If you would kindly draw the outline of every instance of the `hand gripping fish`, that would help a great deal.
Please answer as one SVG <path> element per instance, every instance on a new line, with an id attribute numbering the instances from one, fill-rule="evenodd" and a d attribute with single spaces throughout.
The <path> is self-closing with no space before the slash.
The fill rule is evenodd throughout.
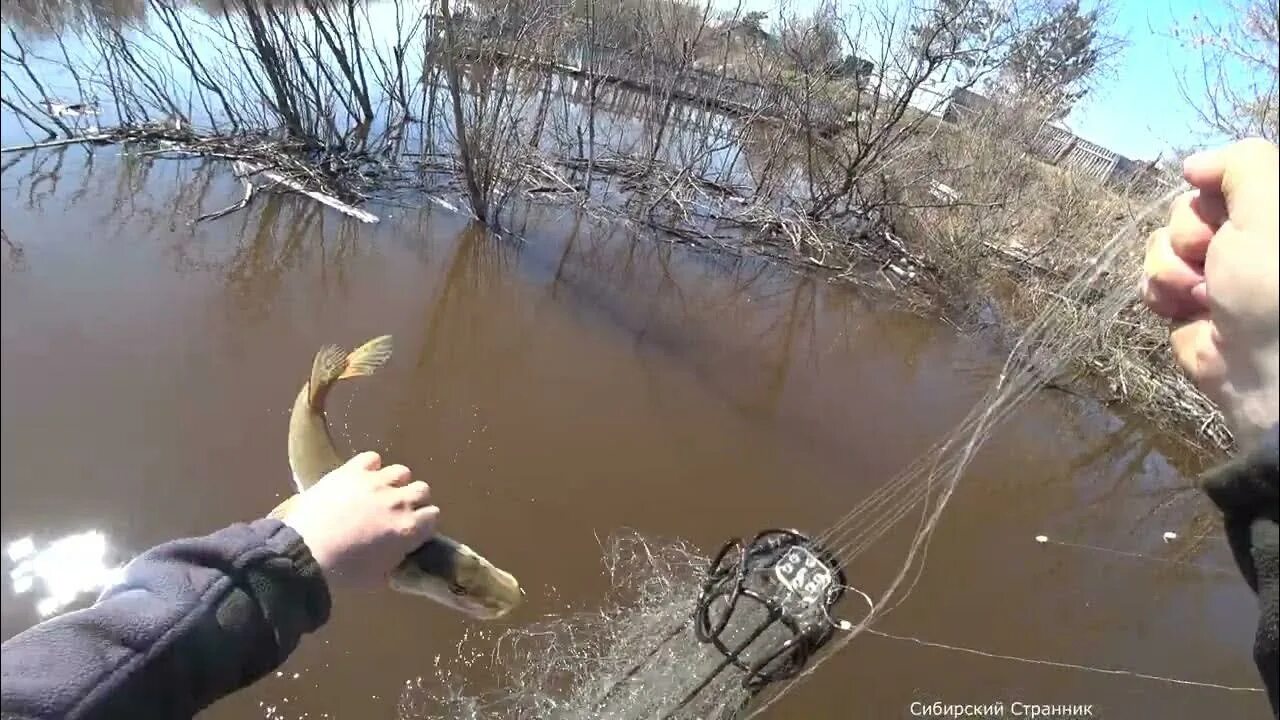
<path id="1" fill-rule="evenodd" d="M 390 584 L 397 591 L 429 597 L 439 603 L 480 619 L 493 619 L 503 616 L 521 603 L 523 594 L 515 578 L 491 563 L 466 545 L 438 534 L 403 560 L 392 574 Z M 372 375 L 391 355 L 391 336 L 381 336 L 367 342 L 349 353 L 335 346 L 324 346 L 315 356 L 309 380 L 299 392 L 291 412 L 288 439 L 288 459 L 299 490 L 304 491 L 345 462 L 333 445 L 324 411 L 327 393 L 337 380 Z M 276 518 L 282 518 L 296 495 L 282 502 L 270 515 Z"/>

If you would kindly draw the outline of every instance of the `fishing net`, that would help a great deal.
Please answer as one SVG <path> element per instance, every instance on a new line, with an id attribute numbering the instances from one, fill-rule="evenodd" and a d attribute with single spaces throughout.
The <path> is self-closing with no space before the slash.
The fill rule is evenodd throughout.
<path id="1" fill-rule="evenodd" d="M 636 534 L 617 538 L 606 545 L 606 565 L 615 591 L 598 612 L 552 618 L 500 637 L 489 658 L 503 691 L 468 696 L 447 669 L 429 686 L 417 682 L 405 690 L 401 717 L 514 719 L 519 718 L 752 718 L 785 696 L 790 689 L 908 597 L 922 573 L 932 535 L 969 462 L 985 441 L 1036 391 L 1062 374 L 1074 359 L 1102 347 L 1109 331 L 1135 308 L 1141 249 L 1133 242 L 1139 223 L 1174 197 L 1172 192 L 1153 202 L 1099 248 L 1096 257 L 1052 296 L 1016 341 L 995 383 L 958 425 L 904 471 L 877 489 L 821 533 L 810 537 L 791 531 L 764 531 L 748 542 L 731 541 L 710 561 L 685 544 L 652 544 Z M 905 556 L 882 588 L 856 587 L 846 581 L 843 570 L 907 520 L 914 523 Z"/>
<path id="2" fill-rule="evenodd" d="M 401 718 L 525 719 L 650 718 L 729 718 L 737 716 L 760 690 L 799 671 L 836 629 L 828 610 L 843 594 L 843 576 L 837 571 L 825 574 L 812 571 L 831 567 L 833 559 L 809 554 L 810 539 L 791 530 L 769 530 L 746 542 L 730 541 L 710 561 L 684 543 L 651 541 L 633 532 L 612 537 L 604 547 L 607 573 L 613 590 L 600 610 L 556 617 L 499 635 L 488 654 L 463 655 L 454 665 L 440 668 L 433 679 L 409 682 L 399 704 Z M 497 674 L 498 691 L 468 694 L 461 678 L 479 661 Z"/>
<path id="3" fill-rule="evenodd" d="M 699 662 L 698 653 L 669 651 L 679 645 L 668 642 L 668 652 L 654 649 L 663 639 L 686 631 L 702 586 L 707 559 L 686 543 L 654 541 L 632 532 L 610 538 L 603 546 L 604 563 L 611 590 L 599 609 L 549 618 L 529 626 L 508 631 L 491 641 L 492 652 L 475 660 L 490 666 L 499 690 L 470 694 L 458 684 L 466 669 L 455 665 L 440 668 L 434 677 L 412 682 L 401 696 L 400 718 L 518 719 L 553 718 L 569 720 L 603 717 L 603 705 L 608 705 L 623 718 L 649 717 L 655 708 L 681 693 L 681 677 L 692 673 Z M 647 659 L 660 660 L 667 664 L 664 672 L 634 671 Z M 620 693 L 612 687 L 632 672 L 633 686 Z M 739 703 L 737 688 L 729 687 L 725 699 L 730 706 Z M 643 698 L 633 689 L 643 687 Z"/>

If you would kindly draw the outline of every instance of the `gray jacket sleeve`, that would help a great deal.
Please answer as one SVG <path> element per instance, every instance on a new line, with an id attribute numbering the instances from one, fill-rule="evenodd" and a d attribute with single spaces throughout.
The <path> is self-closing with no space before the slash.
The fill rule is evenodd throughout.
<path id="1" fill-rule="evenodd" d="M 1280 671 L 1277 659 L 1277 619 L 1280 614 L 1280 569 L 1277 564 L 1280 547 L 1280 426 L 1273 426 L 1259 445 L 1207 473 L 1202 480 L 1205 491 L 1222 512 L 1226 536 L 1235 560 L 1246 581 L 1258 596 L 1260 615 L 1255 637 L 1254 656 L 1274 712 L 1280 718 L 1280 700 L 1277 695 Z"/>
<path id="2" fill-rule="evenodd" d="M 2 695 L 4 718 L 131 718 L 188 718 L 218 699 L 259 679 L 282 663 L 305 634 L 327 621 L 330 600 L 325 580 L 305 544 L 294 531 L 277 520 L 265 519 L 248 524 L 236 524 L 205 537 L 172 541 L 144 553 L 127 566 L 123 582 L 106 590 L 92 607 L 53 618 L 15 636 L 3 644 Z"/>

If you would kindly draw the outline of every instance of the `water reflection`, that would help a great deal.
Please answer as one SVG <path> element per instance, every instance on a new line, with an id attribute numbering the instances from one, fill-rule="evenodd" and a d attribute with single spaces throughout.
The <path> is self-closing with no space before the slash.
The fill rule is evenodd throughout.
<path id="1" fill-rule="evenodd" d="M 140 26 L 146 18 L 148 9 L 146 0 L 3 0 L 0 4 L 5 23 L 34 37 L 50 37 L 65 32 L 81 29 L 90 21 L 102 22 L 110 26 L 119 28 L 128 25 Z"/>
<path id="2" fill-rule="evenodd" d="M 48 212 L 52 203 L 64 208 L 81 208 L 95 214 L 94 228 L 121 236 L 140 235 L 169 238 L 167 250 L 178 273 L 214 273 L 223 279 L 231 296 L 247 308 L 268 308 L 286 274 L 318 257 L 321 276 L 340 290 L 344 287 L 346 262 L 358 253 L 357 224 L 331 214 L 318 204 L 288 193 L 259 191 L 248 209 L 202 224 L 194 220 L 209 210 L 225 206 L 240 190 L 227 162 L 201 159 L 161 160 L 125 153 L 64 146 L 50 150 L 20 154 L 2 169 L 9 201 L 16 199 L 28 212 Z M 40 238 L 18 236 L 6 228 L 3 238 L 12 269 L 25 266 L 27 244 Z M 63 186 L 63 178 L 70 176 L 71 187 Z M 108 170 L 98 170 L 105 158 Z"/>
<path id="3" fill-rule="evenodd" d="M 7 262 L 6 267 L 14 271 L 20 271 L 26 269 L 25 250 L 22 245 L 14 242 L 9 236 L 6 230 L 0 227 L 0 238 L 5 246 Z"/>
<path id="4" fill-rule="evenodd" d="M 645 242 L 626 227 L 612 227 L 581 213 L 566 213 L 543 207 L 520 207 L 511 222 L 520 235 L 495 237 L 474 226 L 450 242 L 437 293 L 428 300 L 420 356 L 451 344 L 439 340 L 457 331 L 438 327 L 444 319 L 478 330 L 489 321 L 484 296 L 511 279 L 517 270 L 545 288 L 544 303 L 568 303 L 626 333 L 641 356 L 683 362 L 744 415 L 765 419 L 777 414 L 796 361 L 815 367 L 820 356 L 854 337 L 853 327 L 865 317 L 866 302 L 856 295 L 823 293 L 821 280 L 777 270 L 758 258 L 696 254 L 672 244 Z M 109 157 L 111 169 L 100 175 L 98 152 L 62 148 L 30 155 L 29 163 L 5 173 L 28 210 L 41 211 L 51 198 L 69 208 L 89 204 L 98 215 L 95 225 L 119 236 L 164 237 L 176 271 L 215 274 L 224 284 L 226 300 L 243 316 L 259 319 L 269 314 L 291 276 L 306 268 L 315 269 L 325 296 L 346 296 L 351 262 L 372 250 L 360 238 L 361 226 L 294 195 L 262 192 L 248 209 L 211 222 L 192 225 L 194 217 L 234 200 L 239 187 L 223 161 L 163 160 L 127 155 Z M 908 322 L 882 328 L 910 357 L 926 347 L 936 330 L 924 323 Z M 443 212 L 430 207 L 401 214 L 399 238 L 419 238 L 414 250 L 424 253 L 432 216 Z M 696 340 L 729 331 L 722 350 L 712 350 Z M 820 342 L 819 317 L 827 324 L 848 328 Z M 57 178 L 71 172 L 76 185 L 63 191 Z M 519 339 L 509 337 L 510 347 L 519 347 Z M 525 245 L 533 250 L 521 258 Z"/>
<path id="5" fill-rule="evenodd" d="M 7 544 L 7 557 L 14 565 L 9 572 L 12 592 L 17 595 L 33 594 L 36 598 L 35 609 L 43 619 L 59 613 L 88 593 L 96 593 L 121 579 L 124 567 L 109 565 L 108 558 L 112 555 L 106 535 L 94 529 L 65 536 L 49 542 L 42 547 L 31 537 L 23 537 Z"/>
<path id="6" fill-rule="evenodd" d="M 871 361 L 873 355 L 889 351 L 901 364 L 893 369 L 909 383 L 930 373 L 930 360 L 946 328 L 905 313 L 870 311 L 871 297 L 831 288 L 820 279 L 780 269 L 761 258 L 710 253 L 636 236 L 630 228 L 611 226 L 576 214 L 569 217 L 535 209 L 530 214 L 543 216 L 521 225 L 540 242 L 528 248 L 523 266 L 544 289 L 546 304 L 568 303 L 613 331 L 626 333 L 639 359 L 659 373 L 674 361 L 720 397 L 743 418 L 760 424 L 795 419 L 787 430 L 800 434 L 813 433 L 812 440 L 841 444 L 832 428 L 787 417 L 788 393 L 808 385 L 814 377 L 833 372 L 832 358 L 853 356 Z M 858 336 L 873 331 L 883 346 L 859 346 Z"/>
<path id="7" fill-rule="evenodd" d="M 811 276 L 779 270 L 760 258 L 710 254 L 636 237 L 629 227 L 608 225 L 583 213 L 528 205 L 514 207 L 508 221 L 518 234 L 497 236 L 432 207 L 401 213 L 391 234 L 424 262 L 421 328 L 401 341 L 415 359 L 414 390 L 405 397 L 419 397 L 438 382 L 430 368 L 442 353 L 464 362 L 492 350 L 464 342 L 486 334 L 503 336 L 499 352 L 512 364 L 537 345 L 536 322 L 506 323 L 492 309 L 513 282 L 533 284 L 540 313 L 568 306 L 590 321 L 626 336 L 639 361 L 657 377 L 675 361 L 746 420 L 779 424 L 809 440 L 842 448 L 840 428 L 793 415 L 798 394 L 821 394 L 822 377 L 844 374 L 863 365 L 873 376 L 889 372 L 903 404 L 937 402 L 937 367 L 940 357 L 980 388 L 994 371 L 984 350 L 949 356 L 938 348 L 956 341 L 946 327 L 899 312 L 870 311 L 870 297 L 832 289 Z M 262 192 L 248 210 L 192 226 L 192 218 L 235 199 L 239 187 L 224 162 L 199 160 L 174 161 L 118 155 L 100 168 L 96 153 L 64 148 L 30 155 L 29 163 L 4 173 L 11 196 L 22 197 L 28 210 L 39 211 L 47 200 L 100 213 L 94 224 L 119 236 L 162 237 L 177 272 L 210 274 L 221 281 L 223 305 L 244 321 L 265 319 L 302 275 L 315 273 L 310 312 L 321 318 L 352 292 L 351 267 L 360 259 L 381 252 L 365 228 L 299 196 Z M 1175 449 L 1135 424 L 1120 421 L 1088 403 L 1065 399 L 1053 426 L 1033 422 L 1022 430 L 1030 447 L 1036 437 L 1067 434 L 1074 456 L 1062 457 L 1064 472 L 1038 475 L 1041 486 L 1063 477 L 1089 476 L 1093 481 L 1089 495 L 1079 498 L 1086 508 L 1113 502 L 1117 493 L 1134 494 L 1131 478 L 1149 476 L 1144 465 Z M 26 239 L 5 234 L 11 257 L 25 258 Z M 1144 494 L 1185 496 L 1168 485 L 1142 488 Z M 58 187 L 63 172 L 76 178 L 74 187 Z M 856 339 L 870 332 L 878 339 L 875 345 L 860 344 Z M 831 358 L 849 364 L 837 371 Z"/>
<path id="8" fill-rule="evenodd" d="M 88 23 L 97 22 L 116 29 L 144 27 L 151 9 L 147 0 L 0 0 L 0 10 L 3 14 L 5 24 L 36 38 L 46 38 L 83 30 Z M 198 7 L 209 17 L 216 17 L 227 11 L 236 12 L 237 4 L 229 0 L 185 0 L 176 7 Z M 287 0 L 273 0 L 274 5 L 287 7 L 293 4 Z"/>

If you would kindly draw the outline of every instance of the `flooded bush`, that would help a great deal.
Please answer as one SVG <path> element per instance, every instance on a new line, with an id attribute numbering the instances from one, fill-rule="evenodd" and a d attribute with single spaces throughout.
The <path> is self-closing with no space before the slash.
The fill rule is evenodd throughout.
<path id="1" fill-rule="evenodd" d="M 995 6 L 980 2 L 825 4 L 800 14 L 780 5 L 769 28 L 758 13 L 717 12 L 709 1 L 638 0 L 622 3 L 491 0 L 472 2 L 206 0 L 197 4 L 160 0 L 113 10 L 97 4 L 17 2 L 6 16 L 2 99 L 6 112 L 40 144 L 125 141 L 156 158 L 194 155 L 233 162 L 247 184 L 244 207 L 257 184 L 299 192 L 364 221 L 377 221 L 368 204 L 438 202 L 500 228 L 515 203 L 572 205 L 599 219 L 643 228 L 658 238 L 723 251 L 753 253 L 838 278 L 874 284 L 912 307 L 987 307 L 1015 331 L 1044 294 L 1087 263 L 1094 246 L 1148 197 L 1148 188 L 1105 185 L 1057 167 L 1043 135 L 1116 49 L 1097 12 L 1072 19 L 1084 34 L 1061 41 L 1073 49 L 1069 70 L 1036 66 L 1034 39 L 1063 24 L 1062 8 L 1029 0 Z M 1137 321 L 1080 365 L 1106 393 L 1219 448 L 1231 443 L 1222 423 L 1155 350 L 1156 330 Z M 991 91 L 993 112 L 979 124 L 946 118 L 966 91 Z"/>

